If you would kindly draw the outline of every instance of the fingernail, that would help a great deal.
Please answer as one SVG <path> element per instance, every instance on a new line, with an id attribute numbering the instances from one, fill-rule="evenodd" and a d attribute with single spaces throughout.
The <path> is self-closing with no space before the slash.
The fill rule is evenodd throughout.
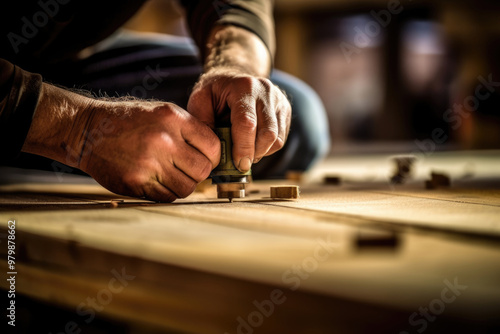
<path id="1" fill-rule="evenodd" d="M 238 165 L 238 169 L 242 172 L 246 172 L 250 170 L 252 164 L 251 160 L 247 157 L 241 159 Z"/>

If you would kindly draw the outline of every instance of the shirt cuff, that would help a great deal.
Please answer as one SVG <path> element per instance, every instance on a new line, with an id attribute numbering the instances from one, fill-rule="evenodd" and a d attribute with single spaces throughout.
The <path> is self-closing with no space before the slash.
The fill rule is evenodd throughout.
<path id="1" fill-rule="evenodd" d="M 18 67 L 14 66 L 13 78 L 11 80 L 11 87 L 4 99 L 0 104 L 0 159 L 6 161 L 15 159 L 20 153 L 30 128 L 34 113 L 37 107 L 42 87 L 42 76 L 25 71 Z"/>
<path id="2" fill-rule="evenodd" d="M 272 1 L 268 0 L 217 0 L 191 1 L 183 0 L 182 4 L 186 7 L 188 24 L 196 43 L 200 48 L 200 53 L 204 56 L 206 44 L 210 33 L 214 25 L 219 24 L 234 25 L 248 30 L 254 33 L 261 39 L 268 49 L 272 59 L 273 58 L 275 47 L 274 25 L 272 15 Z"/>

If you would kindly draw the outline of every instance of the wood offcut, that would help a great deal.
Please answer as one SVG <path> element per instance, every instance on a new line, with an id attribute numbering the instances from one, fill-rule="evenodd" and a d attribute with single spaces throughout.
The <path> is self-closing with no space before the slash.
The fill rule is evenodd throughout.
<path id="1" fill-rule="evenodd" d="M 450 178 L 449 176 L 443 173 L 433 172 L 431 172 L 431 179 L 425 181 L 425 185 L 426 189 L 435 189 L 439 187 L 449 187 L 451 183 Z"/>
<path id="2" fill-rule="evenodd" d="M 270 192 L 271 198 L 276 199 L 298 199 L 300 191 L 299 190 L 299 186 L 271 186 L 270 188 Z"/>

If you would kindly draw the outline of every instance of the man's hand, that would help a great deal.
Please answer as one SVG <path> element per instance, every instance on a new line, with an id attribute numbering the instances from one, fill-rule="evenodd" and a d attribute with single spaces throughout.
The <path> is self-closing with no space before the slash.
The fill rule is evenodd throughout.
<path id="1" fill-rule="evenodd" d="M 109 126 L 109 133 L 103 133 L 100 142 L 93 144 L 92 131 L 85 140 L 85 144 L 82 148 L 79 168 L 91 175 L 102 185 L 113 192 L 165 202 L 171 202 L 178 198 L 184 198 L 193 192 L 197 184 L 207 178 L 212 170 L 220 163 L 220 141 L 213 131 L 181 108 L 171 103 L 151 102 L 132 103 L 132 106 L 117 102 L 104 104 L 101 110 L 96 109 L 88 128 L 100 130 Z M 117 110 L 118 116 L 105 113 L 112 108 L 125 110 L 126 114 Z M 93 140 L 100 141 L 98 137 Z"/>
<path id="2" fill-rule="evenodd" d="M 232 155 L 235 166 L 242 172 L 246 172 L 251 168 L 251 164 L 259 161 L 262 157 L 272 154 L 282 148 L 288 135 L 291 119 L 291 107 L 286 97 L 279 88 L 272 84 L 267 78 L 271 64 L 269 52 L 261 40 L 254 34 L 244 29 L 230 26 L 218 27 L 213 31 L 207 52 L 209 55 L 205 62 L 205 72 L 195 87 L 189 101 L 187 109 L 193 115 L 206 124 L 213 128 L 218 121 L 229 118 L 232 128 L 233 150 Z M 229 110 L 231 115 L 224 115 Z"/>
<path id="3" fill-rule="evenodd" d="M 181 108 L 171 103 L 139 101 L 126 101 L 110 102 L 93 100 L 44 84 L 44 91 L 22 151 L 43 155 L 80 169 L 86 172 L 107 189 L 120 194 L 166 202 L 187 196 L 193 191 L 197 183 L 203 181 L 218 164 L 220 160 L 220 141 L 211 129 Z"/>
<path id="4" fill-rule="evenodd" d="M 240 171 L 245 172 L 251 168 L 251 164 L 257 162 L 263 157 L 272 154 L 282 148 L 287 138 L 291 119 L 291 107 L 287 99 L 278 87 L 272 84 L 268 79 L 257 77 L 231 70 L 221 69 L 213 69 L 203 75 L 192 93 L 188 106 L 188 111 L 213 129 L 217 120 L 229 117 L 232 127 L 233 150 L 232 154 L 235 165 Z M 229 109 L 231 115 L 223 115 Z"/>

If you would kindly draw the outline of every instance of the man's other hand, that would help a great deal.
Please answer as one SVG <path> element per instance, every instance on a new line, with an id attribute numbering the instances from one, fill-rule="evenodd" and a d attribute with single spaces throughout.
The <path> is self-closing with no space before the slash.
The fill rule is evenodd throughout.
<path id="1" fill-rule="evenodd" d="M 273 84 L 266 78 L 257 77 L 242 73 L 234 69 L 214 68 L 203 75 L 195 87 L 189 101 L 187 109 L 194 116 L 214 129 L 218 121 L 229 117 L 232 129 L 233 150 L 232 154 L 235 165 L 240 171 L 245 172 L 251 168 L 251 164 L 257 162 L 265 156 L 271 155 L 283 147 L 289 132 L 291 117 L 291 107 L 289 101 L 279 88 Z M 224 114 L 230 110 L 230 115 Z"/>

